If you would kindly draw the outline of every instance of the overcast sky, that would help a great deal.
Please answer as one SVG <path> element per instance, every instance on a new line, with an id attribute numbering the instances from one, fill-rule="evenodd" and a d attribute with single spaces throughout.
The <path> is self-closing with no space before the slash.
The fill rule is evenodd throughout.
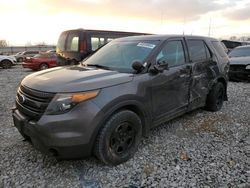
<path id="1" fill-rule="evenodd" d="M 250 35 L 250 0 L 0 0 L 0 16 L 1 20 L 0 33 L 0 39 L 5 39 L 12 45 L 23 45 L 29 43 L 34 44 L 44 42 L 50 44 L 56 44 L 58 38 L 61 32 L 68 29 L 82 28 L 91 29 L 113 30 L 139 32 L 143 32 L 167 34 L 182 34 L 205 35 L 209 35 L 209 25 L 211 25 L 210 35 L 214 37 L 221 38 L 236 35 Z"/>

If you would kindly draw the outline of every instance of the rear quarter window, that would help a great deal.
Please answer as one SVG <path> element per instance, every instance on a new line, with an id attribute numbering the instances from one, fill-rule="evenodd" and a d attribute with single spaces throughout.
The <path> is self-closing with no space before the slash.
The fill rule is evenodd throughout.
<path id="1" fill-rule="evenodd" d="M 227 57 L 227 54 L 226 54 L 224 49 L 219 41 L 212 41 L 212 44 L 215 49 L 221 57 Z"/>

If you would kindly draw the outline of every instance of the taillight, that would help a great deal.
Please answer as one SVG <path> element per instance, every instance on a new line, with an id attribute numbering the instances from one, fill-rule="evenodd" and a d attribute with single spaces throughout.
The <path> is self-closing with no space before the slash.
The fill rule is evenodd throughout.
<path id="1" fill-rule="evenodd" d="M 85 52 L 87 47 L 86 40 L 84 40 L 80 42 L 80 51 L 81 53 Z"/>

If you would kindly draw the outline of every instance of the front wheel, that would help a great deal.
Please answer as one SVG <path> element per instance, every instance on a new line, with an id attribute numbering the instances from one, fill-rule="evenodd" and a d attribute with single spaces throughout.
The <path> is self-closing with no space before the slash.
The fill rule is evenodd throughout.
<path id="1" fill-rule="evenodd" d="M 206 106 L 205 108 L 208 110 L 213 112 L 218 111 L 222 108 L 224 100 L 225 93 L 225 89 L 224 85 L 220 82 L 219 82 L 215 84 L 210 91 L 207 97 Z"/>
<path id="2" fill-rule="evenodd" d="M 121 163 L 126 161 L 132 157 L 136 151 L 142 135 L 142 125 L 141 120 L 136 113 L 128 110 L 123 110 L 113 115 L 106 123 L 99 133 L 97 137 L 95 148 L 95 153 L 96 157 L 106 164 L 113 165 L 117 165 Z"/>
<path id="3" fill-rule="evenodd" d="M 4 60 L 1 62 L 1 66 L 5 69 L 7 69 L 11 68 L 12 64 L 13 63 L 8 60 Z"/>

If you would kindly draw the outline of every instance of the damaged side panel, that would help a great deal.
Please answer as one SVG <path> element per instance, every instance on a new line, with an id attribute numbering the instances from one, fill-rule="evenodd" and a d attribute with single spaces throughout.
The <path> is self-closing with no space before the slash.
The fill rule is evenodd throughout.
<path id="1" fill-rule="evenodd" d="M 216 62 L 213 58 L 215 58 L 212 54 L 211 50 L 207 47 L 207 45 L 204 40 L 194 39 L 188 39 L 187 42 L 191 64 L 192 66 L 191 80 L 190 87 L 189 110 L 191 110 L 205 105 L 206 99 L 206 97 L 209 92 L 210 87 L 209 86 L 209 82 L 214 79 L 215 79 L 218 74 L 219 71 L 218 66 Z"/>
<path id="2" fill-rule="evenodd" d="M 190 71 L 188 70 L 184 70 L 186 69 L 186 65 L 181 66 L 173 68 L 169 70 L 164 71 L 164 73 L 155 76 L 153 80 L 152 81 L 151 89 L 152 97 L 152 104 L 153 108 L 154 120 L 164 119 L 168 119 L 173 114 L 186 110 L 188 105 L 189 95 L 190 75 Z"/>

